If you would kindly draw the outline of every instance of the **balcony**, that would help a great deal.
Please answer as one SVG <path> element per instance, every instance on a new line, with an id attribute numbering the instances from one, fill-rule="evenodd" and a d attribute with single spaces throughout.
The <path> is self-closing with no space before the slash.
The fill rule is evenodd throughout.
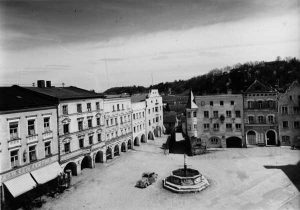
<path id="1" fill-rule="evenodd" d="M 48 139 L 53 138 L 53 132 L 51 131 L 47 131 L 43 133 L 42 134 L 42 139 L 44 140 Z"/>
<path id="2" fill-rule="evenodd" d="M 38 134 L 33 134 L 35 135 L 31 135 L 26 137 L 27 141 L 27 144 L 33 143 L 38 141 Z"/>
<path id="3" fill-rule="evenodd" d="M 8 143 L 8 149 L 15 147 L 17 147 L 21 146 L 21 139 L 19 138 L 15 138 L 17 139 L 9 140 Z"/>

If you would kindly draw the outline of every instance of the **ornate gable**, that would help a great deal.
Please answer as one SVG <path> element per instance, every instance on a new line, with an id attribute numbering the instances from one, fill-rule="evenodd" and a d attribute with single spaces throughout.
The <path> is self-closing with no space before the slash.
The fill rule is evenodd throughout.
<path id="1" fill-rule="evenodd" d="M 266 85 L 265 85 L 257 80 L 255 80 L 248 88 L 245 92 L 247 93 L 248 91 L 248 93 L 255 92 L 271 92 L 276 91 L 270 87 Z"/>

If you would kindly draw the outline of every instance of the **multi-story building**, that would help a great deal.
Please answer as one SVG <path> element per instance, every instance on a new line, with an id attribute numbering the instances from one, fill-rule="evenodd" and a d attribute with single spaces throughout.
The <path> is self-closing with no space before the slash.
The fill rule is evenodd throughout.
<path id="1" fill-rule="evenodd" d="M 159 93 L 157 89 L 151 89 L 147 96 L 145 100 L 146 104 L 146 131 L 148 139 L 154 140 L 155 137 L 160 137 L 164 131 L 163 118 L 163 107 L 162 98 Z"/>
<path id="2" fill-rule="evenodd" d="M 263 84 L 257 80 L 255 80 L 244 93 L 244 113 L 245 131 L 246 141 L 247 145 L 278 145 L 278 125 L 277 110 L 278 92 L 274 89 L 268 86 Z"/>
<path id="3" fill-rule="evenodd" d="M 146 113 L 146 108 L 145 101 L 137 102 L 132 101 L 132 125 L 134 144 L 135 146 L 139 146 L 141 142 L 144 143 L 148 142 L 147 141 L 146 136 L 146 129 L 145 125 L 146 121 L 146 116 L 145 111 Z"/>
<path id="4" fill-rule="evenodd" d="M 299 83 L 295 80 L 290 86 L 284 93 L 280 95 L 278 103 L 279 111 L 278 115 L 279 125 L 279 133 L 280 137 L 279 140 L 281 145 L 285 145 L 285 146 L 289 145 L 294 146 L 300 146 L 300 87 Z"/>
<path id="5" fill-rule="evenodd" d="M 105 149 L 104 157 L 107 159 L 111 159 L 115 156 L 119 156 L 121 152 L 125 152 L 129 149 L 133 149 L 132 134 L 132 130 L 131 117 L 132 113 L 131 106 L 131 98 L 125 95 L 124 96 L 116 95 L 107 95 L 104 100 L 104 106 L 105 114 L 104 116 L 106 128 L 105 133 L 106 140 L 105 145 L 106 151 Z"/>
<path id="6" fill-rule="evenodd" d="M 16 86 L 10 87 L 0 87 L 0 94 L 0 160 L 0 204 L 14 204 L 18 203 L 17 199 L 24 197 L 30 191 L 40 185 L 53 181 L 62 170 L 58 162 L 58 148 L 57 125 L 57 112 L 56 101 Z"/>
<path id="7" fill-rule="evenodd" d="M 186 132 L 189 137 L 196 137 L 201 139 L 201 142 L 205 142 L 206 147 L 240 147 L 244 146 L 243 135 L 243 98 L 241 94 L 232 94 L 212 95 L 196 96 L 195 99 L 191 91 L 190 95 L 186 110 L 186 123 L 187 121 Z"/>
<path id="8" fill-rule="evenodd" d="M 73 175 L 80 174 L 82 169 L 87 168 L 93 168 L 96 162 L 101 162 L 105 161 L 105 151 L 106 145 L 104 133 L 104 111 L 103 96 L 90 91 L 71 86 L 72 87 L 52 87 L 49 81 L 45 87 L 44 81 L 38 81 L 38 87 L 26 87 L 25 89 L 53 98 L 57 100 L 57 106 L 59 146 L 59 160 L 62 168 L 71 170 Z"/>

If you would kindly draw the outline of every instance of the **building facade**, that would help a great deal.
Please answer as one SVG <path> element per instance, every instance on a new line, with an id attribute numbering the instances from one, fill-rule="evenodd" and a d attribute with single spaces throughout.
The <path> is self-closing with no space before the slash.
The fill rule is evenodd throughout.
<path id="1" fill-rule="evenodd" d="M 279 136 L 280 145 L 287 146 L 300 146 L 300 87 L 299 83 L 296 81 L 291 84 L 291 85 L 285 92 L 279 96 L 278 106 L 279 134 L 280 138 Z"/>
<path id="2" fill-rule="evenodd" d="M 244 111 L 245 133 L 246 141 L 247 145 L 278 145 L 278 113 L 278 92 L 274 89 L 268 86 L 263 84 L 256 79 L 249 87 L 245 92 L 243 96 L 244 98 Z"/>
<path id="3" fill-rule="evenodd" d="M 45 98 L 22 89 L 18 87 L 8 87 L 0 88 L 0 98 L 5 98 L 5 100 L 1 100 L 0 105 L 0 170 L 0 196 L 1 204 L 17 204 L 17 199 L 25 196 L 30 191 L 34 189 L 39 185 L 44 185 L 56 178 L 61 171 L 58 161 L 57 111 L 56 102 Z"/>
<path id="4" fill-rule="evenodd" d="M 186 111 L 187 133 L 189 137 L 196 137 L 200 139 L 208 148 L 215 147 L 243 147 L 245 143 L 244 144 L 243 129 L 243 98 L 241 94 L 230 94 L 216 95 L 212 95 L 196 96 L 194 100 L 190 99 Z M 193 98 L 192 92 L 189 98 Z"/>
<path id="5" fill-rule="evenodd" d="M 131 101 L 130 97 L 125 96 L 107 96 L 104 100 L 104 111 L 105 109 L 104 117 L 106 129 L 105 132 L 106 141 L 105 144 L 105 151 L 104 156 L 106 159 L 111 159 L 115 156 L 119 156 L 121 153 L 133 148 L 132 131 L 132 118 Z"/>
<path id="6" fill-rule="evenodd" d="M 146 113 L 146 108 L 145 101 L 141 101 L 143 102 L 132 102 L 132 123 L 133 135 L 134 145 L 139 147 L 140 143 L 145 143 L 147 142 L 146 133 L 146 125 L 145 127 L 146 120 L 146 116 L 145 111 Z"/>
<path id="7" fill-rule="evenodd" d="M 145 100 L 146 104 L 146 127 L 147 139 L 150 140 L 154 140 L 155 137 L 161 137 L 164 131 L 163 120 L 163 105 L 162 98 L 159 93 L 157 89 L 151 89 L 147 96 Z"/>

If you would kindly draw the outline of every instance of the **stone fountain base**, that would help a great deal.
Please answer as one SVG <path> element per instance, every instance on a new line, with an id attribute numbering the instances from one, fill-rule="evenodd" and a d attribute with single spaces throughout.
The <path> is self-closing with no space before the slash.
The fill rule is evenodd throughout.
<path id="1" fill-rule="evenodd" d="M 189 168 L 183 168 L 175 170 L 171 173 L 173 174 L 169 176 L 163 180 L 163 187 L 173 192 L 182 193 L 195 192 L 199 192 L 205 189 L 209 186 L 209 183 L 205 177 L 197 170 Z"/>

